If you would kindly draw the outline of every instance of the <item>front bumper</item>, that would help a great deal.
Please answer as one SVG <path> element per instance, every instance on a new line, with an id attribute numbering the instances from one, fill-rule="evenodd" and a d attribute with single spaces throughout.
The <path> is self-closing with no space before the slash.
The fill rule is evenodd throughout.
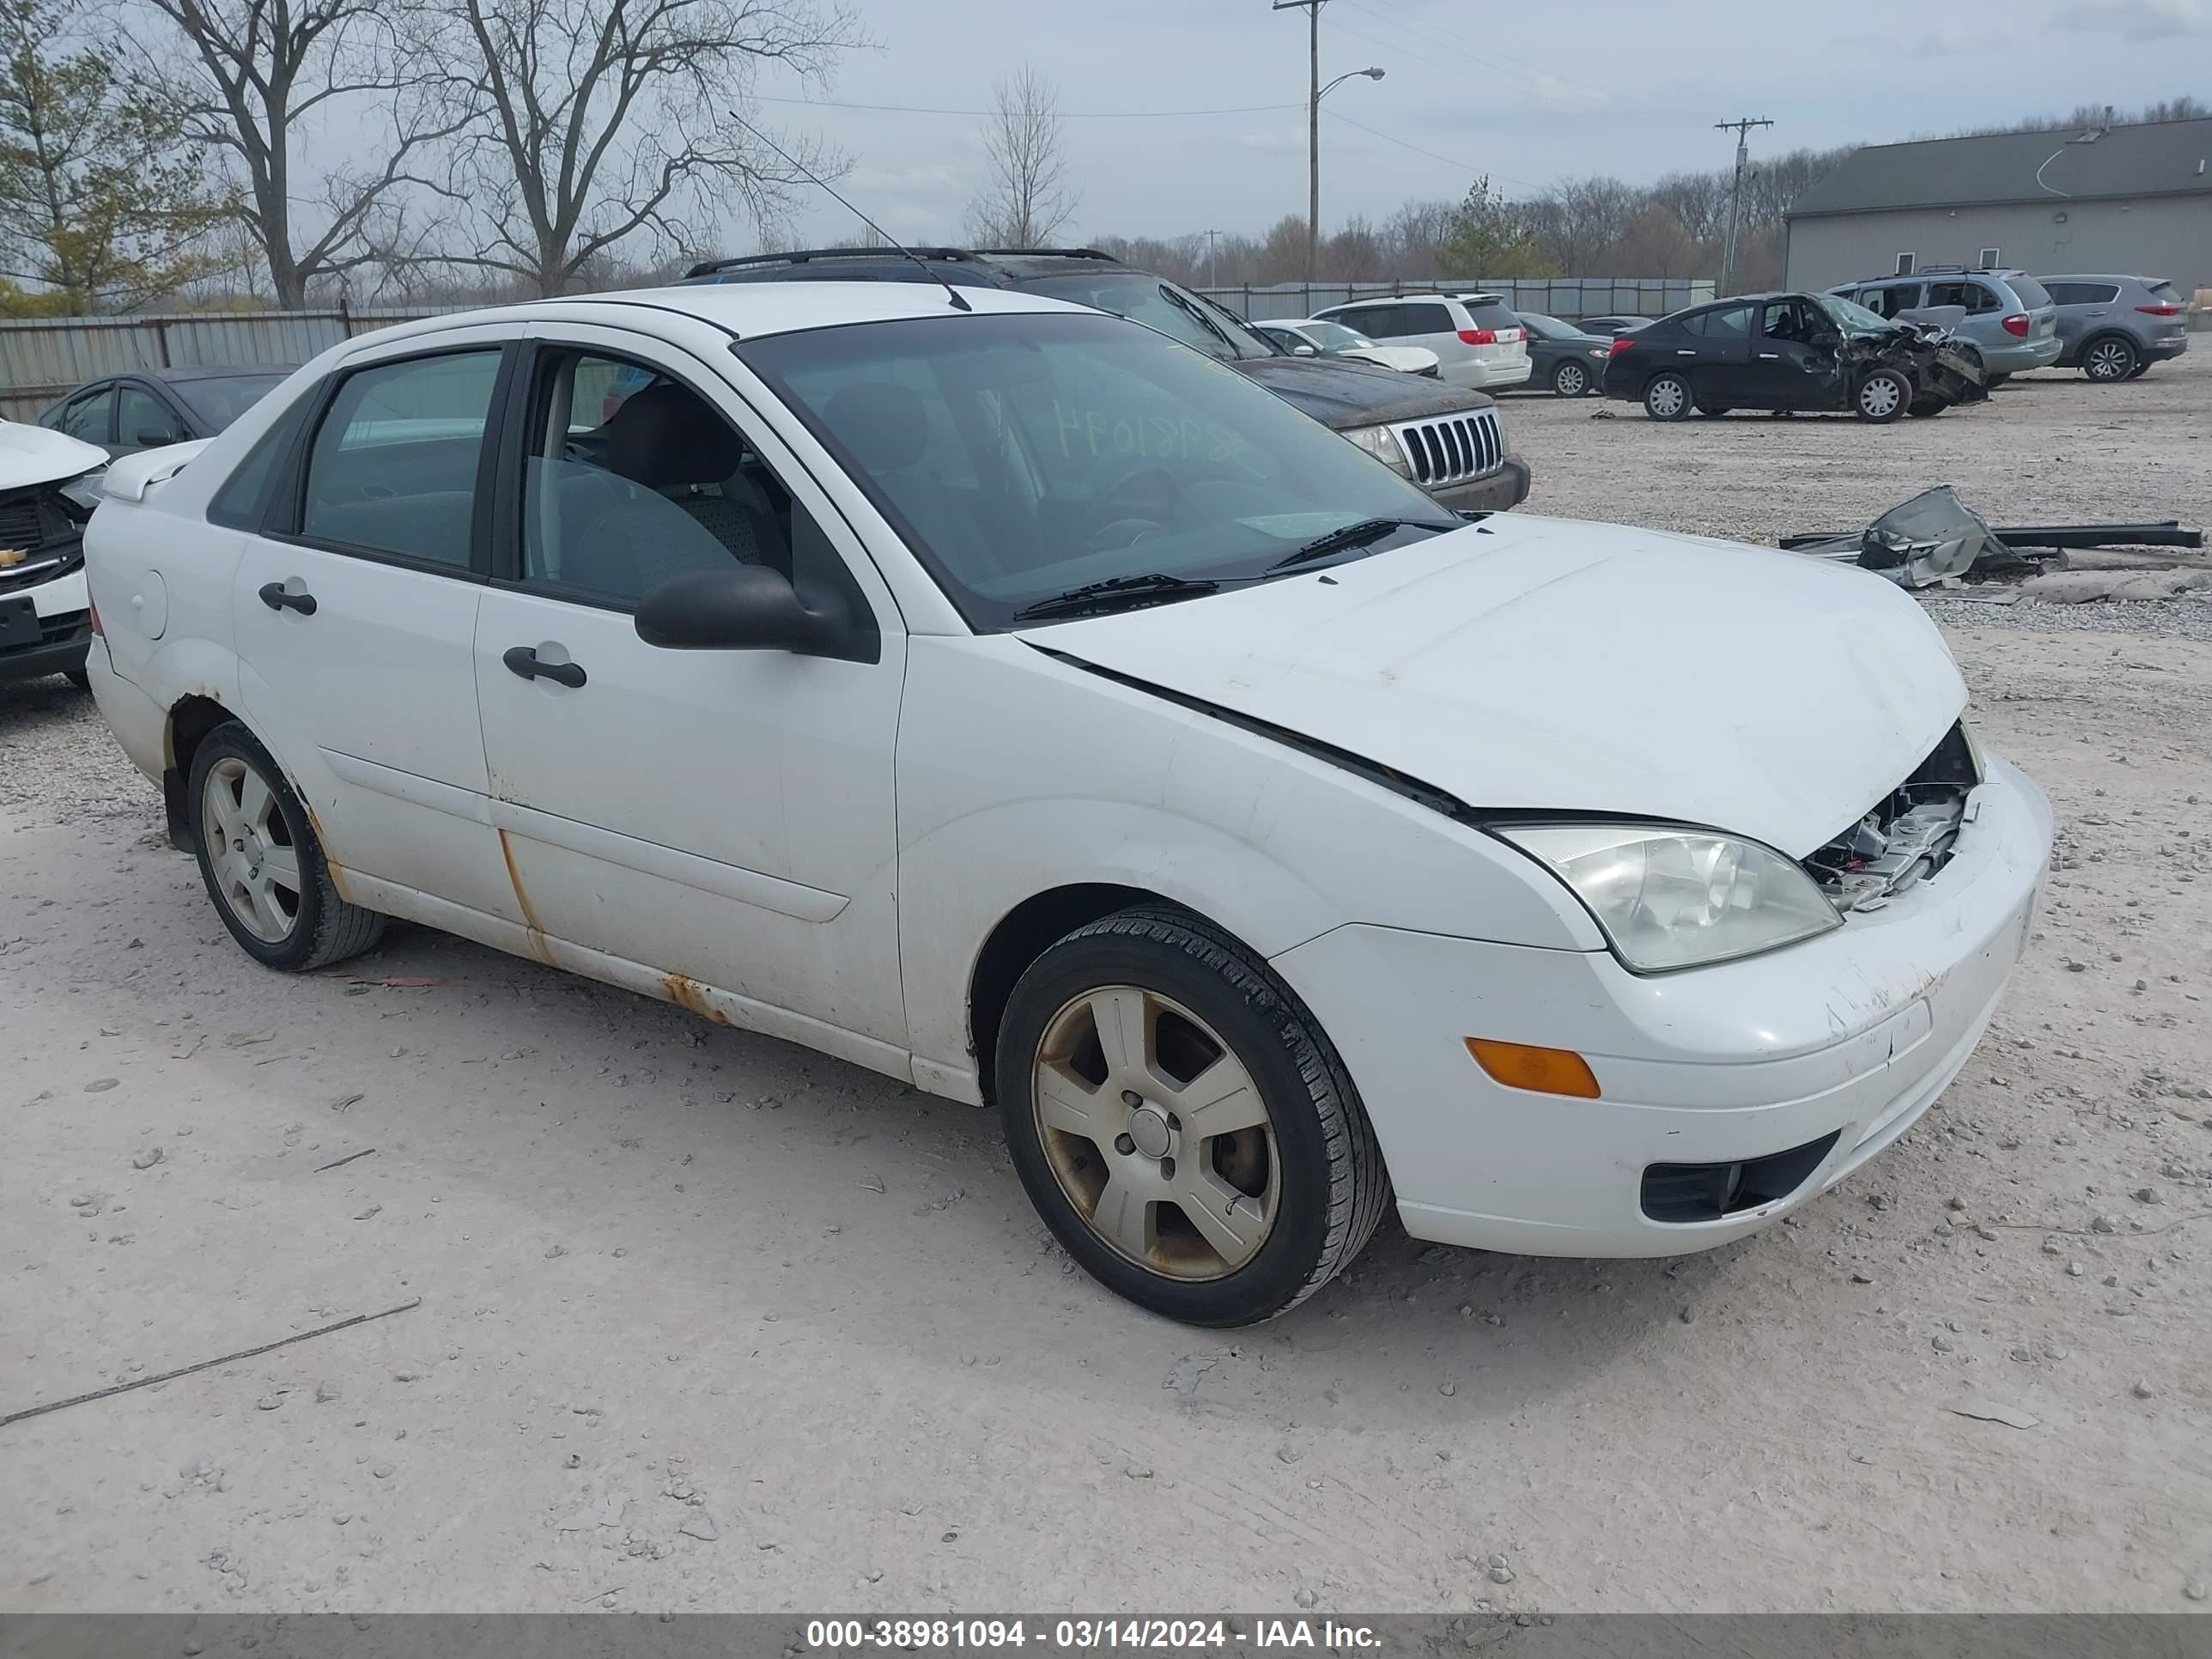
<path id="1" fill-rule="evenodd" d="M 1462 483 L 1430 490 L 1432 498 L 1452 511 L 1463 513 L 1506 510 L 1524 501 L 1530 493 L 1532 477 L 1528 465 L 1516 454 L 1509 453 L 1499 467 L 1486 474 Z"/>
<path id="2" fill-rule="evenodd" d="M 1282 953 L 1273 962 L 1330 1032 L 1362 1096 L 1385 1155 L 1407 1231 L 1420 1238 L 1516 1254 L 1604 1257 L 1666 1255 L 1709 1249 L 1757 1231 L 1836 1183 L 1901 1135 L 1958 1075 L 1987 1024 L 2030 928 L 2051 842 L 2051 811 L 2038 788 L 2016 769 L 1992 757 L 1950 864 L 1938 875 L 1820 939 L 1743 961 L 1664 975 L 1632 975 L 1608 953 L 1540 950 L 1363 926 L 1344 927 Z M 1833 1141 L 1787 1193 L 1710 1221 L 1660 1222 L 1643 1209 L 1647 1168 L 1764 1159 L 1832 1136 Z M 1470 1035 L 1577 1050 L 1587 1058 L 1602 1091 L 1597 1100 L 1538 1094 L 1496 1085 L 1470 1060 L 1462 1041 Z"/>
<path id="3" fill-rule="evenodd" d="M 87 583 L 82 568 L 30 589 L 11 591 L 0 597 L 10 600 L 28 598 L 40 626 L 41 637 L 37 641 L 0 650 L 0 684 L 83 671 L 91 636 Z"/>

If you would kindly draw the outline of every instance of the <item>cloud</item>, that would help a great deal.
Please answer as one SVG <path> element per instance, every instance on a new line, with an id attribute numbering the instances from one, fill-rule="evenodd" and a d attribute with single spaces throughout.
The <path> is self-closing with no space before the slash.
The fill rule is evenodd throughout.
<path id="1" fill-rule="evenodd" d="M 2052 14 L 2050 21 L 2057 27 L 2081 33 L 2117 35 L 2123 40 L 2137 42 L 2173 38 L 2199 33 L 2212 22 L 2203 0 L 2086 0 Z"/>

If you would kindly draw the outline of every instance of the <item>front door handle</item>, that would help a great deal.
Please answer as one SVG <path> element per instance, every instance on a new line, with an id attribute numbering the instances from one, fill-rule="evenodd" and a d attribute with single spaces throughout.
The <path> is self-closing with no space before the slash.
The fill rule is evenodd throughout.
<path id="1" fill-rule="evenodd" d="M 535 648 L 525 645 L 507 648 L 501 659 L 509 670 L 525 679 L 548 678 L 572 689 L 580 688 L 586 684 L 587 676 L 581 665 L 572 661 L 556 663 L 541 661 Z"/>
<path id="2" fill-rule="evenodd" d="M 258 588 L 258 596 L 262 602 L 273 611 L 290 609 L 303 616 L 313 616 L 318 609 L 317 600 L 304 586 L 295 576 L 285 583 L 270 582 Z"/>
<path id="3" fill-rule="evenodd" d="M 1677 349 L 1677 355 L 1680 356 L 1694 356 L 1698 355 L 1697 351 L 1693 349 Z"/>
<path id="4" fill-rule="evenodd" d="M 1757 354 L 1761 361 L 1778 361 L 1779 356 L 1778 353 L 1771 353 L 1764 352 Z"/>

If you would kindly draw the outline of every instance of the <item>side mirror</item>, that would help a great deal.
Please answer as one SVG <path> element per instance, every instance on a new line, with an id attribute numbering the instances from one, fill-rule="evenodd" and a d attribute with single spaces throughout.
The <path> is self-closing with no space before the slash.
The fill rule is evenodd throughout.
<path id="1" fill-rule="evenodd" d="M 1314 357 L 1319 355 L 1317 349 L 1309 343 L 1300 343 L 1292 348 L 1291 355 L 1300 357 Z"/>
<path id="2" fill-rule="evenodd" d="M 635 632 L 647 644 L 665 648 L 782 650 L 799 654 L 837 654 L 849 623 L 842 605 L 834 595 L 822 595 L 811 609 L 784 575 L 763 565 L 733 564 L 728 568 L 690 573 L 671 579 L 647 594 L 635 617 Z"/>
<path id="3" fill-rule="evenodd" d="M 135 435 L 135 444 L 141 447 L 165 447 L 179 441 L 178 434 L 169 428 L 162 426 L 149 426 L 138 428 Z"/>

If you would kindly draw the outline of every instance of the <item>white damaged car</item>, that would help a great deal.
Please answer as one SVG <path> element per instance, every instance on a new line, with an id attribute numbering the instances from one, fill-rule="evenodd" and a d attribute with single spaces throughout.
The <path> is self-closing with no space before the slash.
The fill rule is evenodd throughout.
<path id="1" fill-rule="evenodd" d="M 1032 295 L 894 283 L 681 287 L 449 315 L 352 340 L 308 365 L 220 437 L 118 461 L 90 532 L 95 696 L 124 749 L 165 790 L 173 825 L 239 945 L 271 968 L 309 969 L 368 948 L 398 915 L 796 1042 L 1002 1114 L 1017 1173 L 1061 1243 L 1104 1284 L 1172 1318 L 1227 1327 L 1282 1313 L 1343 1269 L 1391 1206 L 1415 1237 L 1495 1250 L 1592 1256 L 1671 1255 L 1729 1243 L 1814 1200 L 1903 1134 L 1960 1070 L 1990 1017 L 2030 928 L 2051 827 L 2042 794 L 1967 730 L 1965 688 L 1934 626 L 1882 578 L 1756 548 L 1506 513 L 1469 522 L 1260 386 L 1147 328 Z"/>
<path id="2" fill-rule="evenodd" d="M 73 437 L 38 426 L 0 420 L 0 684 L 65 673 L 82 686 L 91 630 L 83 564 L 83 532 L 100 493 L 98 474 L 110 459 L 103 449 Z"/>

